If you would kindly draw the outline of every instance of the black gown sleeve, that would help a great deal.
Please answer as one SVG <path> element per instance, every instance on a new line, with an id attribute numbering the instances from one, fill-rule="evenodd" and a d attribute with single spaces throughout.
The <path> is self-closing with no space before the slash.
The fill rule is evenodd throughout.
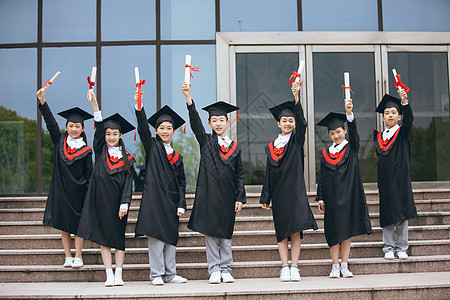
<path id="1" fill-rule="evenodd" d="M 132 187 L 133 177 L 132 173 L 134 173 L 130 170 L 130 172 L 128 172 L 124 171 L 124 172 L 126 175 L 124 184 L 122 192 L 120 204 L 128 204 L 128 208 L 130 206 L 132 198 Z M 130 166 L 130 169 L 133 168 L 134 170 L 134 166 Z"/>
<path id="2" fill-rule="evenodd" d="M 96 156 L 100 154 L 105 144 L 105 130 L 103 121 L 101 122 L 95 122 L 95 129 L 93 145 L 93 149 Z"/>
<path id="3" fill-rule="evenodd" d="M 360 138 L 357 129 L 356 119 L 354 118 L 352 122 L 349 122 L 347 121 L 348 128 L 349 142 L 352 148 L 353 150 L 354 148 L 355 153 L 358 153 L 359 152 L 360 142 Z"/>
<path id="4" fill-rule="evenodd" d="M 177 171 L 176 178 L 177 176 L 179 198 L 177 206 L 177 208 L 181 208 L 186 209 L 186 202 L 185 198 L 186 190 L 186 180 L 185 175 L 183 162 L 181 162 L 180 166 L 178 166 Z"/>
<path id="5" fill-rule="evenodd" d="M 93 165 L 92 158 L 92 154 L 88 154 L 84 159 L 84 173 L 85 177 L 88 181 L 89 183 L 91 175 L 93 171 Z M 88 184 L 86 184 L 86 191 L 88 187 Z"/>
<path id="6" fill-rule="evenodd" d="M 323 197 L 323 167 L 321 163 L 320 165 L 319 174 L 317 190 L 317 195 L 315 201 L 324 200 Z"/>
<path id="7" fill-rule="evenodd" d="M 235 171 L 236 179 L 236 202 L 242 202 L 244 205 L 246 202 L 246 197 L 244 181 L 244 172 L 240 152 L 236 158 L 235 157 L 236 163 Z"/>
<path id="8" fill-rule="evenodd" d="M 412 125 L 414 118 L 412 110 L 410 105 L 409 104 L 402 106 L 403 110 L 403 119 L 402 124 L 403 129 L 402 131 L 405 138 L 410 139 L 411 135 L 411 131 Z"/>
<path id="9" fill-rule="evenodd" d="M 296 132 L 295 137 L 299 145 L 302 146 L 304 145 L 306 133 L 307 123 L 306 118 L 305 120 L 303 109 L 300 101 L 296 104 L 294 104 L 294 112 L 296 116 Z"/>
<path id="10" fill-rule="evenodd" d="M 190 124 L 193 131 L 199 144 L 201 146 L 205 143 L 206 139 L 206 133 L 199 115 L 196 109 L 195 104 L 193 101 L 192 105 L 187 105 L 188 110 L 189 112 Z"/>
<path id="11" fill-rule="evenodd" d="M 270 163 L 267 159 L 266 167 L 266 171 L 264 181 L 260 198 L 260 204 L 270 204 L 271 199 L 270 186 L 270 181 L 269 179 L 270 175 L 269 171 L 270 173 L 269 167 Z"/>
<path id="12" fill-rule="evenodd" d="M 142 111 L 135 110 L 136 115 L 138 124 L 138 132 L 142 143 L 146 152 L 150 151 L 153 145 L 154 145 L 154 141 L 151 135 L 151 133 L 144 108 L 143 106 L 141 110 Z"/>
<path id="13" fill-rule="evenodd" d="M 60 142 L 61 133 L 60 132 L 58 124 L 55 119 L 47 103 L 45 101 L 44 105 L 38 104 L 38 106 L 40 110 L 45 122 L 53 143 L 56 144 Z"/>

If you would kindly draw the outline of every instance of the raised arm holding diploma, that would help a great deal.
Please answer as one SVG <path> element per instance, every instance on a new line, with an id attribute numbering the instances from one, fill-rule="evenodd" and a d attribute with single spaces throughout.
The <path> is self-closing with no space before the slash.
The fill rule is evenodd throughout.
<path id="1" fill-rule="evenodd" d="M 57 71 L 53 77 L 49 80 L 45 80 L 46 83 L 45 84 L 41 89 L 44 91 L 46 90 L 61 73 L 60 71 Z"/>
<path id="2" fill-rule="evenodd" d="M 289 79 L 289 83 L 292 85 L 294 82 L 302 84 L 300 82 L 302 74 L 304 67 L 305 61 L 301 59 L 299 67 L 297 72 L 293 72 Z M 295 81 L 293 82 L 291 79 L 294 77 L 295 79 Z"/>
<path id="3" fill-rule="evenodd" d="M 141 80 L 140 81 L 139 71 L 138 67 L 135 67 L 135 78 L 138 95 L 138 101 L 137 106 L 138 104 L 138 109 L 140 112 L 142 105 L 142 92 L 141 87 L 144 83 L 145 85 L 145 79 Z"/>
<path id="4" fill-rule="evenodd" d="M 184 81 L 188 84 L 190 84 L 191 68 L 191 55 L 186 55 L 185 64 L 185 79 Z"/>
<path id="5" fill-rule="evenodd" d="M 345 96 L 344 100 L 350 100 L 351 98 L 350 92 L 351 90 L 350 85 L 349 72 L 344 72 L 344 84 Z"/>
<path id="6" fill-rule="evenodd" d="M 411 90 L 408 87 L 401 82 L 401 77 L 398 73 L 397 75 L 396 69 L 392 69 L 393 74 L 396 81 L 394 83 L 394 87 L 398 88 L 398 91 L 402 92 L 400 91 L 404 90 L 405 92 L 409 92 Z"/>

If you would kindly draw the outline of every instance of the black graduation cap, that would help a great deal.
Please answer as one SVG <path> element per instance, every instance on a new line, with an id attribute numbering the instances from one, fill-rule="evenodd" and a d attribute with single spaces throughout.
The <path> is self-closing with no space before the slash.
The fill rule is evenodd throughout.
<path id="1" fill-rule="evenodd" d="M 186 122 L 174 111 L 167 105 L 166 105 L 154 114 L 148 119 L 148 123 L 154 127 L 155 129 L 158 128 L 160 124 L 166 121 L 172 123 L 174 130 L 178 129 L 181 126 Z"/>
<path id="2" fill-rule="evenodd" d="M 208 112 L 209 113 L 209 117 L 216 116 L 227 116 L 227 114 L 234 111 L 239 109 L 240 108 L 222 101 L 218 101 L 218 102 L 202 108 L 204 110 Z"/>
<path id="3" fill-rule="evenodd" d="M 375 111 L 379 113 L 383 114 L 385 109 L 388 108 L 395 107 L 400 115 L 402 114 L 402 108 L 401 101 L 400 99 L 387 94 L 385 94 L 377 107 Z"/>
<path id="4" fill-rule="evenodd" d="M 123 134 L 124 134 L 131 131 L 136 128 L 118 113 L 115 113 L 115 114 L 105 119 L 104 120 L 104 125 L 105 129 L 109 128 L 110 129 L 119 129 L 119 131 Z"/>
<path id="5" fill-rule="evenodd" d="M 339 127 L 343 127 L 345 129 L 344 124 L 347 120 L 346 115 L 341 113 L 337 113 L 331 112 L 328 114 L 321 120 L 315 125 L 320 126 L 322 126 L 327 127 L 329 131 L 337 129 Z"/>
<path id="6" fill-rule="evenodd" d="M 84 120 L 87 120 L 93 118 L 93 116 L 87 112 L 83 110 L 78 107 L 76 107 L 69 109 L 58 113 L 58 115 L 64 118 L 69 122 L 77 123 L 81 123 L 84 124 Z"/>
<path id="7" fill-rule="evenodd" d="M 284 116 L 291 117 L 295 117 L 294 108 L 294 102 L 292 101 L 287 101 L 271 108 L 269 110 L 277 121 L 278 121 Z"/>

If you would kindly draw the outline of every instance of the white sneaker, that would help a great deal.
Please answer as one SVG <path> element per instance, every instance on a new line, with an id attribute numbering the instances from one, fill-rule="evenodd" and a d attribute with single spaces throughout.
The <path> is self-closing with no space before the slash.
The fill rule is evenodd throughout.
<path id="1" fill-rule="evenodd" d="M 124 282 L 122 278 L 122 268 L 116 268 L 115 272 L 114 283 L 115 286 L 123 286 L 124 284 Z"/>
<path id="2" fill-rule="evenodd" d="M 73 258 L 71 257 L 67 257 L 66 256 L 65 261 L 63 265 L 63 267 L 72 267 L 73 262 Z"/>
<path id="3" fill-rule="evenodd" d="M 284 267 L 283 266 L 280 272 L 280 279 L 282 282 L 286 282 L 291 280 L 290 275 L 290 270 L 288 266 Z"/>
<path id="4" fill-rule="evenodd" d="M 73 259 L 72 268 L 79 268 L 83 267 L 84 263 L 83 265 L 83 261 L 82 258 L 78 258 L 76 257 Z"/>
<path id="5" fill-rule="evenodd" d="M 293 281 L 300 281 L 301 279 L 301 278 L 298 267 L 296 266 L 291 266 L 290 271 L 290 280 Z"/>
<path id="6" fill-rule="evenodd" d="M 221 273 L 222 279 L 222 281 L 225 283 L 233 283 L 235 281 L 232 275 L 228 272 L 223 272 Z"/>
<path id="7" fill-rule="evenodd" d="M 163 280 L 161 277 L 157 277 L 153 279 L 152 282 L 153 285 L 164 285 L 164 281 Z"/>
<path id="8" fill-rule="evenodd" d="M 408 257 L 407 253 L 403 251 L 400 251 L 396 252 L 397 257 L 400 259 L 407 259 Z"/>
<path id="9" fill-rule="evenodd" d="M 340 271 L 342 275 L 343 278 L 348 278 L 353 277 L 353 273 L 349 271 L 348 267 L 346 266 L 341 266 Z"/>
<path id="10" fill-rule="evenodd" d="M 107 287 L 113 287 L 114 285 L 114 274 L 112 270 L 113 269 L 107 269 L 106 271 L 107 279 L 104 284 L 106 288 Z"/>
<path id="11" fill-rule="evenodd" d="M 209 282 L 211 284 L 217 284 L 221 282 L 221 271 L 215 271 L 210 275 Z"/>
<path id="12" fill-rule="evenodd" d="M 174 278 L 167 282 L 170 283 L 186 283 L 188 280 L 185 278 L 181 276 L 175 275 Z"/>
<path id="13" fill-rule="evenodd" d="M 389 260 L 393 260 L 395 258 L 394 253 L 395 252 L 389 251 L 391 252 L 386 252 L 384 256 L 385 259 Z"/>
<path id="14" fill-rule="evenodd" d="M 332 269 L 329 275 L 329 278 L 339 278 L 340 276 L 340 274 L 341 270 L 339 265 L 333 265 Z"/>

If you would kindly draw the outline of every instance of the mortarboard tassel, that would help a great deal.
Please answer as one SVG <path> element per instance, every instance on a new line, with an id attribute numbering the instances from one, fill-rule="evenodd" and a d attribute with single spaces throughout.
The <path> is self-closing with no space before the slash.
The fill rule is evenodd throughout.
<path id="1" fill-rule="evenodd" d="M 183 134 L 186 134 L 186 123 L 185 121 L 184 127 Z"/>
<path id="2" fill-rule="evenodd" d="M 239 109 L 236 121 L 239 122 L 240 111 L 240 107 Z"/>
<path id="3" fill-rule="evenodd" d="M 136 130 L 135 128 L 134 141 L 136 141 Z"/>

